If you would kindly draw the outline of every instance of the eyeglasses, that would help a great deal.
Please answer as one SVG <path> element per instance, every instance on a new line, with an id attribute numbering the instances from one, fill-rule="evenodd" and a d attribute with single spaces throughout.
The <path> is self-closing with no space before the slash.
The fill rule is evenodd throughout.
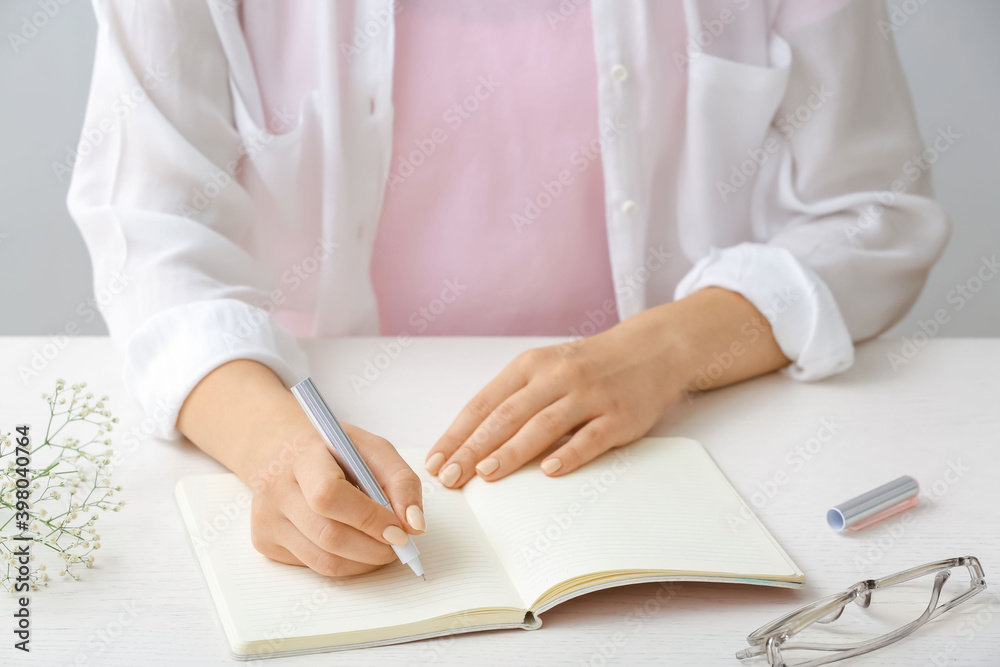
<path id="1" fill-rule="evenodd" d="M 984 574 L 978 558 L 968 556 L 930 563 L 879 579 L 859 582 L 846 591 L 804 606 L 758 629 L 747 637 L 750 647 L 737 652 L 736 657 L 742 660 L 765 655 L 771 667 L 818 667 L 877 650 L 911 634 L 926 623 L 974 596 L 986 588 Z M 867 610 L 875 601 L 875 608 L 888 613 L 859 620 L 864 632 L 870 635 L 874 626 L 881 624 L 895 629 L 863 641 L 844 642 L 790 641 L 794 636 L 813 628 L 813 634 L 820 634 L 813 624 L 828 624 L 838 620 L 852 601 Z M 930 600 L 917 618 L 899 627 L 899 610 L 909 610 L 908 619 L 913 617 L 914 602 L 921 605 L 929 594 Z M 828 641 L 833 633 L 833 640 L 857 637 L 856 632 L 848 637 L 831 629 L 826 632 Z M 815 657 L 815 652 L 827 652 L 831 654 Z"/>

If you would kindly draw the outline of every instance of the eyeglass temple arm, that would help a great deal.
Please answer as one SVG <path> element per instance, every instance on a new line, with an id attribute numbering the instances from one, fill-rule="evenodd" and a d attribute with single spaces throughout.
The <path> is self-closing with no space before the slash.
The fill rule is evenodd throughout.
<path id="1" fill-rule="evenodd" d="M 748 642 L 752 645 L 763 645 L 769 636 L 779 632 L 792 635 L 811 624 L 825 618 L 860 595 L 864 595 L 862 606 L 867 607 L 870 603 L 872 590 L 902 583 L 940 569 L 963 566 L 969 568 L 973 580 L 984 579 L 984 573 L 978 559 L 972 555 L 933 562 L 878 579 L 859 582 L 843 593 L 831 596 L 803 606 L 756 630 L 748 636 Z"/>
<path id="2" fill-rule="evenodd" d="M 780 630 L 785 640 L 813 622 L 831 622 L 839 618 L 847 604 L 856 598 L 864 608 L 870 605 L 872 591 L 882 587 L 898 584 L 924 575 L 937 569 L 963 566 L 968 568 L 972 579 L 972 587 L 967 593 L 938 608 L 942 587 L 952 573 L 948 569 L 936 574 L 930 602 L 918 619 L 886 635 L 859 644 L 835 646 L 809 643 L 783 644 L 784 649 L 826 650 L 849 651 L 838 660 L 863 654 L 889 644 L 911 633 L 928 621 L 982 590 L 985 586 L 985 577 L 979 560 L 971 555 L 931 563 L 879 579 L 860 582 L 846 592 L 804 606 L 760 628 L 748 637 L 751 646 L 736 653 L 737 659 L 742 660 L 768 653 L 768 646 Z M 788 622 L 793 619 L 797 620 L 794 624 Z"/>

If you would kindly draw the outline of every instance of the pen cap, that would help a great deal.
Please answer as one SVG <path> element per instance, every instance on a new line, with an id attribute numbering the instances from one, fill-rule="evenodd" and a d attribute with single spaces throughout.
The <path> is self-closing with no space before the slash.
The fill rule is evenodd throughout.
<path id="1" fill-rule="evenodd" d="M 844 530 L 859 531 L 915 506 L 918 502 L 919 484 L 912 476 L 905 475 L 874 489 L 862 494 L 832 508 L 827 512 L 827 522 L 831 529 L 838 532 Z"/>

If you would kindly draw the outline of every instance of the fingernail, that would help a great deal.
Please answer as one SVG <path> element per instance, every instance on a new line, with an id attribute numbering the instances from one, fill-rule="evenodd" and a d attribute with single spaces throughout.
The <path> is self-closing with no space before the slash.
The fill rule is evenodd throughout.
<path id="1" fill-rule="evenodd" d="M 556 458 L 552 458 L 545 461 L 541 464 L 541 467 L 544 472 L 548 474 L 551 474 L 557 471 L 562 467 L 562 463 L 560 459 Z"/>
<path id="2" fill-rule="evenodd" d="M 439 478 L 441 482 L 444 486 L 450 487 L 457 481 L 461 474 L 461 466 L 457 463 L 451 463 L 440 473 Z"/>
<path id="3" fill-rule="evenodd" d="M 480 462 L 476 467 L 477 472 L 483 475 L 488 475 L 496 471 L 500 466 L 500 462 L 496 458 L 490 457 Z"/>
<path id="4" fill-rule="evenodd" d="M 412 528 L 418 531 L 422 532 L 426 530 L 426 524 L 424 515 L 419 506 L 412 505 L 407 508 L 405 515 L 406 514 L 407 521 Z"/>
<path id="5" fill-rule="evenodd" d="M 408 540 L 408 537 L 404 531 L 398 526 L 391 525 L 384 530 L 382 534 L 383 538 L 393 545 L 398 546 L 402 546 L 406 544 Z"/>
<path id="6" fill-rule="evenodd" d="M 427 459 L 425 463 L 425 468 L 430 474 L 436 475 L 445 460 L 445 455 L 441 452 L 437 452 Z"/>

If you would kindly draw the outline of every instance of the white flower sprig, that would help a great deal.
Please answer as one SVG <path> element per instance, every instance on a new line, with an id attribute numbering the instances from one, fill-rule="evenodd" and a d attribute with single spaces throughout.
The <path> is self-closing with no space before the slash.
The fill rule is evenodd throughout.
<path id="1" fill-rule="evenodd" d="M 59 559 L 59 575 L 79 580 L 78 570 L 81 566 L 89 568 L 94 565 L 94 552 L 101 548 L 101 537 L 96 527 L 100 514 L 108 510 L 119 512 L 126 501 L 115 499 L 122 487 L 111 485 L 111 458 L 114 453 L 108 435 L 118 421 L 107 408 L 108 396 L 97 398 L 90 392 L 85 392 L 86 382 L 66 387 L 65 380 L 59 379 L 53 394 L 41 394 L 49 408 L 50 415 L 43 440 L 31 433 L 31 465 L 28 470 L 31 493 L 29 513 L 31 517 L 29 534 L 33 537 L 30 560 L 35 562 L 37 553 L 51 553 Z M 13 591 L 17 573 L 13 536 L 22 534 L 16 527 L 15 467 L 16 449 L 8 435 L 0 435 L 0 474 L 4 478 L 0 490 L 0 581 L 8 591 Z M 50 579 L 46 564 L 42 563 L 31 569 L 29 581 L 33 591 L 48 584 Z"/>

